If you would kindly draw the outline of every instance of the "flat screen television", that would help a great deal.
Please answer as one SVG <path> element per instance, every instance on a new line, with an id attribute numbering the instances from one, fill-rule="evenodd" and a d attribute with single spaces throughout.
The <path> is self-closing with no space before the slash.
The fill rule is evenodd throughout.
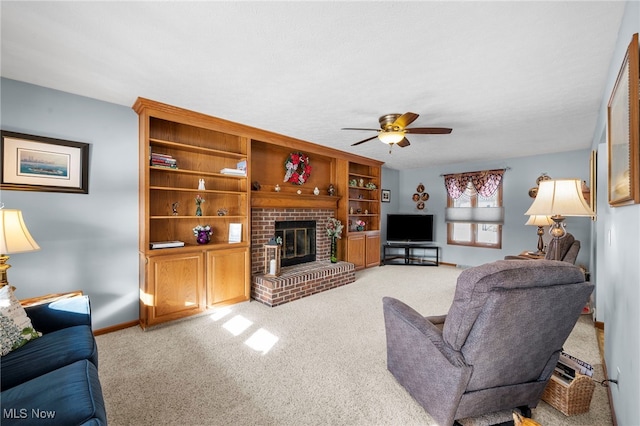
<path id="1" fill-rule="evenodd" d="M 388 243 L 414 243 L 434 242 L 433 224 L 434 220 L 434 215 L 404 214 L 387 214 L 387 220 L 386 239 Z"/>

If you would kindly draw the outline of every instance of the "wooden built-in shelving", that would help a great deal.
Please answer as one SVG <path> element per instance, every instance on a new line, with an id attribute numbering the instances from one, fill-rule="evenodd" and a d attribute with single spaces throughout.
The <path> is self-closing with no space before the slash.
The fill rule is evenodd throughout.
<path id="1" fill-rule="evenodd" d="M 246 175 L 220 173 L 223 168 L 235 169 L 240 161 L 250 162 L 250 140 L 240 132 L 237 126 L 213 117 L 140 98 L 133 107 L 139 116 L 140 136 L 140 229 L 139 248 L 141 261 L 140 298 L 140 323 L 143 328 L 163 322 L 199 313 L 210 307 L 249 299 L 250 293 L 250 195 L 249 186 L 250 172 Z M 196 243 L 193 228 L 198 225 L 210 225 L 213 231 L 210 243 L 202 245 Z M 240 242 L 229 243 L 229 225 L 241 223 L 242 233 Z M 152 249 L 151 243 L 161 241 L 183 241 L 184 247 Z M 172 159 L 173 166 L 157 166 L 152 161 L 152 153 Z M 196 215 L 195 197 L 199 195 L 205 200 L 201 205 L 202 215 Z M 202 178 L 206 189 L 197 189 Z"/>

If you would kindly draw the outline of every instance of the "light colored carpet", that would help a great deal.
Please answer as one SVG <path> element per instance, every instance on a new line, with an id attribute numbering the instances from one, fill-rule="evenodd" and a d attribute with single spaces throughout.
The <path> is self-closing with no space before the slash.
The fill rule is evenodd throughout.
<path id="1" fill-rule="evenodd" d="M 386 368 L 386 345 L 381 298 L 388 295 L 403 300 L 424 315 L 445 314 L 453 298 L 455 281 L 461 270 L 449 266 L 431 267 L 387 265 L 358 272 L 354 283 L 273 308 L 254 302 L 243 303 L 144 331 L 134 327 L 97 337 L 100 361 L 99 371 L 110 425 L 436 425 L 430 417 L 395 380 Z M 608 425 L 611 420 L 605 389 L 597 385 L 589 414 L 566 417 L 543 402 L 534 410 L 533 418 L 544 425 Z M 598 374 L 602 375 L 595 333 L 589 317 L 583 316 L 565 347 L 567 351 L 588 362 L 598 365 Z"/>

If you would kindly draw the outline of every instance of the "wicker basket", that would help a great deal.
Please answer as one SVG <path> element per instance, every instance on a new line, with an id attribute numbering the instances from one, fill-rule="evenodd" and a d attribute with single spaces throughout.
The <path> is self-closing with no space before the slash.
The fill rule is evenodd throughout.
<path id="1" fill-rule="evenodd" d="M 595 387 L 595 382 L 589 377 L 585 375 L 577 374 L 568 386 L 559 379 L 552 375 L 542 395 L 543 400 L 567 416 L 570 416 L 588 412 Z"/>

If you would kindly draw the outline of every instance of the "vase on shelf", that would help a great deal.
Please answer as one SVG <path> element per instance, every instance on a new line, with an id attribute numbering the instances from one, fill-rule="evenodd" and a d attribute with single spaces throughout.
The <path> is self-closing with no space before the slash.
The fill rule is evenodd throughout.
<path id="1" fill-rule="evenodd" d="M 337 239 L 334 235 L 332 238 L 331 236 L 331 246 L 330 257 L 331 263 L 337 263 Z"/>
<path id="2" fill-rule="evenodd" d="M 363 231 L 364 231 L 364 226 L 356 226 L 356 230 L 360 232 Z"/>
<path id="3" fill-rule="evenodd" d="M 199 244 L 208 244 L 210 241 L 210 235 L 209 231 L 203 230 L 199 231 L 196 237 L 196 242 Z"/>
<path id="4" fill-rule="evenodd" d="M 200 205 L 197 205 L 195 215 L 198 216 L 202 216 L 202 211 Z"/>

